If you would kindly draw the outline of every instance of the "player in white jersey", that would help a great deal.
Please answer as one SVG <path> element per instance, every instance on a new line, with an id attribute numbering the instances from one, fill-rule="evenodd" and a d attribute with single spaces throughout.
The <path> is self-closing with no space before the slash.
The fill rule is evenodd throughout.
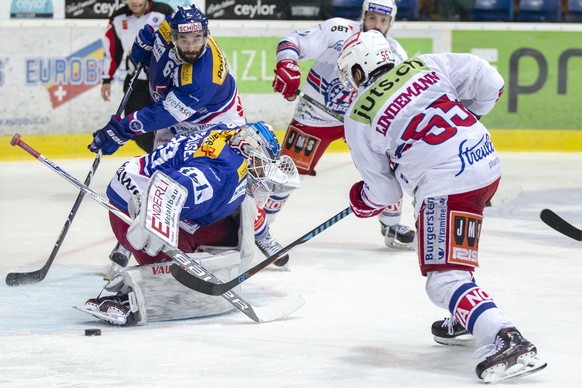
<path id="1" fill-rule="evenodd" d="M 104 101 L 109 101 L 111 93 L 111 83 L 115 73 L 124 59 L 127 74 L 123 87 L 124 93 L 129 86 L 132 75 L 135 71 L 135 67 L 128 55 L 137 36 L 139 31 L 147 24 L 156 29 L 166 16 L 171 14 L 173 10 L 168 4 L 155 2 L 150 0 L 128 0 L 126 4 L 113 13 L 109 21 L 108 27 L 102 40 L 104 49 L 102 69 L 102 77 L 101 96 Z M 128 99 L 124 111 L 126 115 L 152 104 L 150 96 L 146 71 L 142 71 L 132 86 L 133 90 Z M 154 132 L 134 136 L 132 140 L 147 153 L 153 151 Z"/>
<path id="2" fill-rule="evenodd" d="M 536 347 L 521 336 L 513 323 L 503 315 L 489 294 L 475 283 L 473 273 L 478 265 L 478 245 L 484 207 L 496 191 L 501 175 L 501 166 L 486 127 L 477 119 L 492 109 L 503 91 L 504 81 L 500 74 L 484 60 L 470 54 L 425 54 L 396 64 L 392 57 L 391 48 L 377 31 L 356 34 L 347 40 L 338 59 L 338 68 L 343 82 L 359 92 L 345 115 L 345 133 L 353 161 L 363 180 L 353 185 L 349 194 L 351 207 L 355 215 L 362 218 L 375 216 L 385 207 L 401 197 L 403 189 L 414 198 L 417 230 L 418 254 L 421 272 L 427 278 L 426 290 L 431 302 L 450 311 L 451 334 L 443 328 L 444 336 L 434 338 L 438 341 L 455 338 L 452 324 L 465 329 L 485 345 L 486 358 L 476 366 L 477 376 L 487 382 L 497 381 L 533 372 L 547 365 L 538 359 Z"/>
<path id="3" fill-rule="evenodd" d="M 361 20 L 356 21 L 339 18 L 333 18 L 300 32 L 296 31 L 281 40 L 277 49 L 275 76 L 273 87 L 275 91 L 281 93 L 286 100 L 295 101 L 300 84 L 301 73 L 296 61 L 315 60 L 306 78 L 301 92 L 307 97 L 300 96 L 293 118 L 287 129 L 283 144 L 283 154 L 288 155 L 293 159 L 302 175 L 315 175 L 315 167 L 330 143 L 344 137 L 343 116 L 354 96 L 354 92 L 346 89 L 340 82 L 337 67 L 337 59 L 343 42 L 357 31 L 378 30 L 383 34 L 398 62 L 407 58 L 407 54 L 400 44 L 388 34 L 396 16 L 397 10 L 394 0 L 367 0 L 363 2 Z M 415 233 L 405 226 L 399 225 L 401 216 L 401 202 L 398 200 L 380 216 L 381 228 L 387 246 L 401 248 L 411 248 Z M 271 223 L 276 215 L 291 193 L 276 193 L 264 208 Z M 311 103 L 305 98 L 314 100 L 323 105 L 334 114 L 334 117 Z"/>

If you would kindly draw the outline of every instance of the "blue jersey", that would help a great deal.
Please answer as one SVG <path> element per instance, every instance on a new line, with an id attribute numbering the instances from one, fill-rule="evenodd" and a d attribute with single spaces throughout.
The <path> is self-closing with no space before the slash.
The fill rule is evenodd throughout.
<path id="1" fill-rule="evenodd" d="M 233 213 L 245 199 L 248 166 L 246 160 L 231 148 L 227 140 L 234 132 L 219 127 L 202 133 L 176 137 L 169 143 L 156 149 L 153 153 L 131 159 L 120 167 L 107 188 L 107 195 L 111 203 L 122 210 L 127 211 L 129 197 L 143 191 L 147 186 L 151 175 L 159 169 L 187 189 L 188 195 L 180 219 L 191 225 L 208 225 Z"/>
<path id="2" fill-rule="evenodd" d="M 185 63 L 176 56 L 176 49 L 172 43 L 170 28 L 167 17 L 156 30 L 149 72 L 149 88 L 154 104 L 136 111 L 121 120 L 121 124 L 135 133 L 148 132 L 166 128 L 173 128 L 175 133 L 181 134 L 193 130 L 204 130 L 220 123 L 229 123 L 239 125 L 246 123 L 234 77 L 230 74 L 226 58 L 214 40 L 210 36 L 206 48 L 195 64 Z"/>

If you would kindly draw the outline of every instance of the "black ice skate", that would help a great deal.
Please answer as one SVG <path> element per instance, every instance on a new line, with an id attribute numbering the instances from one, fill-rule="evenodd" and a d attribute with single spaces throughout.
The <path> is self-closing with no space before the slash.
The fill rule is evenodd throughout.
<path id="1" fill-rule="evenodd" d="M 479 363 L 476 367 L 476 375 L 486 383 L 491 383 L 528 375 L 546 367 L 547 363 L 541 360 L 537 356 L 537 349 L 533 344 L 522 337 L 519 331 L 515 328 L 511 327 L 500 330 L 495 339 L 495 343 L 489 346 L 492 348 L 485 360 Z"/>
<path id="2" fill-rule="evenodd" d="M 267 236 L 261 239 L 256 239 L 255 241 L 257 246 L 263 255 L 269 257 L 284 249 L 268 232 Z M 274 262 L 274 266 L 283 267 L 288 263 L 290 255 L 286 254 L 281 256 L 278 260 Z"/>
<path id="3" fill-rule="evenodd" d="M 414 250 L 414 243 L 415 231 L 411 229 L 406 226 L 397 224 L 398 225 L 387 226 L 381 222 L 381 232 L 384 237 L 386 247 L 408 250 Z"/>
<path id="4" fill-rule="evenodd" d="M 448 317 L 443 320 L 436 321 L 432 324 L 431 331 L 434 337 L 435 342 L 444 345 L 465 345 L 471 341 L 472 337 L 464 327 L 453 317 Z"/>
<path id="5" fill-rule="evenodd" d="M 131 305 L 129 299 L 129 295 L 120 293 L 114 295 L 90 299 L 86 301 L 84 306 L 80 307 L 73 306 L 74 308 L 80 311 L 88 313 L 99 319 L 107 322 L 113 325 L 124 326 L 128 326 L 132 325 L 136 322 L 136 318 L 134 314 L 131 310 Z"/>

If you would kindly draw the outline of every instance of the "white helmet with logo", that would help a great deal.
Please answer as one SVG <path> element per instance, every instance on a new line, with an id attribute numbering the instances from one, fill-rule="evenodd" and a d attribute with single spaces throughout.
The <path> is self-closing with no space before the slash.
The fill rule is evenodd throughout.
<path id="1" fill-rule="evenodd" d="M 395 0 L 364 0 L 362 6 L 362 19 L 363 19 L 367 11 L 374 12 L 387 15 L 391 17 L 393 22 L 395 20 L 397 12 L 397 8 Z"/>
<path id="2" fill-rule="evenodd" d="M 359 85 L 369 81 L 374 72 L 382 68 L 388 67 L 390 69 L 396 64 L 389 44 L 381 33 L 375 30 L 371 30 L 366 32 L 358 32 L 346 40 L 338 58 L 337 64 L 339 72 L 339 78 L 347 89 L 352 90 L 357 90 Z M 363 78 L 359 77 L 358 82 L 354 79 L 354 67 L 361 69 Z"/>

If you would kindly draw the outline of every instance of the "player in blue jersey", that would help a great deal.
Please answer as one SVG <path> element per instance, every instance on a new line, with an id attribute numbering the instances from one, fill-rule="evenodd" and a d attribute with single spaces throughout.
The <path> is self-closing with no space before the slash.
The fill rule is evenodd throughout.
<path id="1" fill-rule="evenodd" d="M 119 243 L 132 252 L 139 266 L 126 268 L 105 287 L 115 295 L 90 299 L 83 310 L 112 324 L 123 325 L 163 319 L 174 319 L 217 314 L 233 307 L 221 299 L 188 291 L 170 276 L 168 263 L 171 259 L 162 252 L 164 243 L 147 225 L 158 225 L 157 229 L 169 235 L 176 233 L 177 247 L 187 253 L 195 253 L 215 275 L 227 280 L 248 269 L 253 256 L 253 224 L 257 207 L 262 208 L 274 185 L 295 185 L 299 183 L 298 171 L 289 156 L 282 156 L 279 144 L 271 127 L 261 122 L 230 129 L 224 125 L 218 125 L 207 131 L 185 136 L 178 136 L 149 154 L 131 159 L 119 168 L 107 188 L 107 195 L 111 203 L 132 216 L 133 222 L 130 226 L 110 212 L 111 227 Z M 174 217 L 179 220 L 179 226 L 169 221 Z M 182 196 L 169 196 L 173 189 Z M 164 214 L 156 222 L 156 213 Z M 227 247 L 225 252 L 217 247 Z"/>
<path id="2" fill-rule="evenodd" d="M 246 122 L 235 80 L 229 70 L 226 58 L 210 34 L 206 15 L 194 6 L 188 7 L 180 7 L 163 21 L 157 30 L 148 24 L 139 32 L 129 57 L 135 62 L 143 64 L 149 76 L 150 93 L 154 104 L 132 113 L 122 119 L 114 115 L 102 129 L 93 133 L 93 141 L 88 147 L 93 153 L 101 149 L 106 156 L 112 154 L 135 135 L 157 130 L 155 145 L 167 142 L 177 134 L 186 134 L 207 129 L 219 123 L 241 125 Z"/>

